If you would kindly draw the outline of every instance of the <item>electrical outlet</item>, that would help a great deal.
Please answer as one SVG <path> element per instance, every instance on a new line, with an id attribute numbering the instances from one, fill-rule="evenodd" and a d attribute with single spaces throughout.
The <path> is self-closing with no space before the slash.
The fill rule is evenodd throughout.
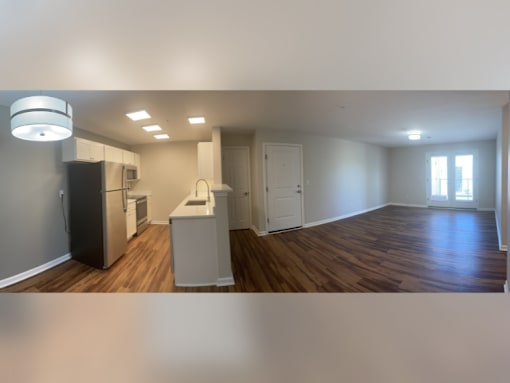
<path id="1" fill-rule="evenodd" d="M 64 192 L 65 191 L 61 190 L 59 192 L 59 198 L 62 198 L 64 196 Z"/>

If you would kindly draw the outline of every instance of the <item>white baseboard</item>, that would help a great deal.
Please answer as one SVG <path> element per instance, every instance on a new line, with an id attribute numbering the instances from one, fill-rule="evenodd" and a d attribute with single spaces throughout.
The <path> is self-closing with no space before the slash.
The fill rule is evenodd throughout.
<path id="1" fill-rule="evenodd" d="M 213 282 L 209 283 L 175 283 L 175 286 L 180 287 L 202 287 L 213 286 L 217 285 Z"/>
<path id="2" fill-rule="evenodd" d="M 169 223 L 169 221 L 152 220 L 150 223 L 150 224 L 159 225 L 168 225 Z"/>
<path id="3" fill-rule="evenodd" d="M 174 284 L 178 287 L 197 287 L 218 286 L 225 286 L 234 285 L 235 283 L 233 276 L 232 277 L 218 278 L 215 284 L 214 282 L 208 283 L 176 283 Z"/>
<path id="4" fill-rule="evenodd" d="M 497 231 L 498 241 L 500 251 L 507 251 L 508 249 L 506 244 L 502 244 L 500 224 L 497 214 L 495 210 L 495 218 Z"/>
<path id="5" fill-rule="evenodd" d="M 34 276 L 52 268 L 72 258 L 70 253 L 69 253 L 62 256 L 37 267 L 7 278 L 0 281 L 0 288 L 6 287 L 13 284 L 17 283 Z"/>
<path id="6" fill-rule="evenodd" d="M 235 282 L 233 276 L 228 277 L 218 278 L 217 282 L 217 286 L 226 286 L 235 285 Z"/>
<path id="7" fill-rule="evenodd" d="M 259 229 L 255 226 L 253 224 L 250 228 L 256 235 L 260 237 L 260 236 L 264 236 L 269 234 L 268 233 L 267 231 L 259 231 Z"/>
<path id="8" fill-rule="evenodd" d="M 384 205 L 379 205 L 375 207 L 359 211 L 357 211 L 343 215 L 329 218 L 317 221 L 306 223 L 305 223 L 303 227 L 307 228 L 333 222 L 336 221 L 347 218 L 366 213 L 382 208 L 387 206 L 389 204 L 382 204 Z"/>
<path id="9" fill-rule="evenodd" d="M 505 281 L 504 288 L 504 293 L 508 294 L 509 293 L 508 286 L 508 281 L 509 280 Z"/>
<path id="10" fill-rule="evenodd" d="M 391 202 L 393 203 L 389 203 L 385 206 L 395 206 L 410 207 L 423 208 L 427 208 L 428 206 L 426 205 L 414 204 L 396 203 L 395 203 Z"/>

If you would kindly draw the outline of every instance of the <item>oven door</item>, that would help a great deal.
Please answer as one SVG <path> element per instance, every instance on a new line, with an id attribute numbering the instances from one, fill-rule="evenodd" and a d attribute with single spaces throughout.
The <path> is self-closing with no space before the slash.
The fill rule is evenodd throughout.
<path id="1" fill-rule="evenodd" d="M 137 235 L 141 234 L 148 226 L 147 217 L 147 199 L 148 198 L 145 197 L 137 199 L 136 204 L 136 209 L 137 229 Z"/>

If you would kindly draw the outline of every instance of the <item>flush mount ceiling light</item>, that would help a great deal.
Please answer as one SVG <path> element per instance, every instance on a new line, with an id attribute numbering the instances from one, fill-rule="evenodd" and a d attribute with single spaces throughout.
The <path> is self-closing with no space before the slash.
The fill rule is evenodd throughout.
<path id="1" fill-rule="evenodd" d="M 139 111 L 134 112 L 130 113 L 128 113 L 125 115 L 131 119 L 131 120 L 136 121 L 146 119 L 152 118 L 151 117 L 145 110 L 141 110 Z"/>
<path id="2" fill-rule="evenodd" d="M 412 133 L 408 134 L 408 139 L 412 141 L 422 140 L 421 139 L 421 134 L 419 133 Z"/>
<path id="3" fill-rule="evenodd" d="M 189 123 L 193 125 L 194 124 L 204 124 L 205 122 L 205 117 L 201 116 L 196 116 L 198 117 L 188 117 L 188 119 Z"/>
<path id="4" fill-rule="evenodd" d="M 170 138 L 168 134 L 156 134 L 158 135 L 154 135 L 154 138 L 159 140 L 164 139 L 168 139 Z"/>
<path id="5" fill-rule="evenodd" d="M 13 103 L 10 108 L 11 130 L 12 135 L 23 140 L 36 141 L 54 141 L 66 139 L 71 136 L 73 131 L 72 108 L 67 102 L 57 98 L 39 95 L 27 97 L 18 100 Z"/>
<path id="6" fill-rule="evenodd" d="M 142 126 L 143 129 L 147 132 L 160 131 L 161 129 L 162 128 L 158 125 L 150 125 L 146 126 Z"/>

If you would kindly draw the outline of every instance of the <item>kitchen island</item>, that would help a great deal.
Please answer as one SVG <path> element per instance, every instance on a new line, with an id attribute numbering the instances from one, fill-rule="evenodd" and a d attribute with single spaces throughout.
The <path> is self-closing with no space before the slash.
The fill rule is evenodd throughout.
<path id="1" fill-rule="evenodd" d="M 169 216 L 171 248 L 171 263 L 175 286 L 206 286 L 215 285 L 219 286 L 234 285 L 234 280 L 231 267 L 231 260 L 228 221 L 227 195 L 233 190 L 227 185 L 213 185 L 210 195 L 200 193 L 197 197 L 193 192 L 179 204 Z"/>

